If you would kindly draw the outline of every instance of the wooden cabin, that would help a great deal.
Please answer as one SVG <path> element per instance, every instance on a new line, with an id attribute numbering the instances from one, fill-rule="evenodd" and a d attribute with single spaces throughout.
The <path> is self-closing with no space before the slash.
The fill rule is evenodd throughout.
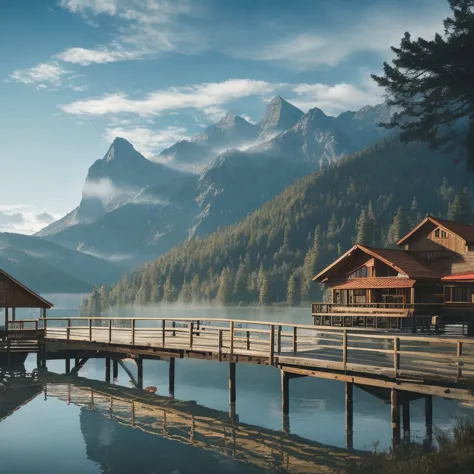
<path id="1" fill-rule="evenodd" d="M 375 248 L 357 244 L 314 277 L 314 281 L 320 282 L 330 290 L 330 302 L 312 303 L 313 323 L 320 325 L 354 326 L 393 329 L 407 329 L 414 331 L 432 326 L 434 316 L 436 323 L 462 323 L 466 325 L 468 334 L 474 336 L 474 225 L 459 223 L 428 216 L 397 243 L 398 249 Z"/>
<path id="2" fill-rule="evenodd" d="M 30 308 L 41 309 L 42 313 L 42 317 L 46 317 L 47 310 L 53 308 L 52 304 L 30 289 L 0 268 L 0 337 L 5 336 L 7 332 L 15 327 L 16 315 L 16 309 L 21 308 Z"/>

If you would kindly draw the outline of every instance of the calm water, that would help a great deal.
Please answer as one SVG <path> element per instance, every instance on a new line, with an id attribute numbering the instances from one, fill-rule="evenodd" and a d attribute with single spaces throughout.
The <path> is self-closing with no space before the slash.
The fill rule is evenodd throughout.
<path id="1" fill-rule="evenodd" d="M 68 379 L 58 379 L 55 384 L 37 388 L 29 402 L 0 422 L 0 473 L 93 473 L 182 474 L 290 472 L 328 472 L 326 468 L 337 469 L 347 456 L 344 421 L 344 385 L 336 381 L 307 378 L 291 379 L 290 384 L 290 435 L 282 433 L 280 373 L 272 367 L 237 364 L 237 421 L 233 426 L 228 416 L 228 365 L 224 363 L 190 360 L 176 360 L 175 398 L 183 402 L 175 406 L 161 396 L 168 396 L 168 363 L 159 361 L 144 361 L 144 386 L 158 387 L 156 396 L 146 395 L 153 401 L 135 405 L 134 426 L 131 421 L 131 401 L 134 397 L 129 377 L 120 366 L 114 396 L 119 398 L 110 411 L 109 397 L 103 395 L 111 386 L 104 383 L 105 365 L 103 360 L 89 360 L 80 372 L 80 377 L 96 381 L 95 408 L 90 407 L 91 387 L 87 384 L 80 390 L 70 385 L 71 403 L 67 404 Z M 390 406 L 356 387 L 354 393 L 354 449 L 367 451 L 377 442 L 381 448 L 391 445 Z M 174 312 L 173 316 L 220 317 L 242 319 L 308 322 L 308 310 L 257 309 L 187 308 L 124 309 L 122 316 L 157 316 Z M 448 429 L 457 415 L 474 415 L 471 409 L 449 400 L 434 399 L 434 423 L 437 428 Z M 414 401 L 411 410 L 412 437 L 421 439 L 425 434 L 423 401 Z M 3 396 L 21 402 L 26 393 L 24 389 L 0 390 L 0 418 L 4 416 L 1 410 Z M 48 361 L 48 370 L 59 374 L 64 373 L 64 361 Z M 31 372 L 35 367 L 36 357 L 29 357 L 24 368 Z M 78 397 L 86 406 L 77 406 L 73 398 Z M 133 373 L 136 369 L 132 364 L 126 364 Z"/>

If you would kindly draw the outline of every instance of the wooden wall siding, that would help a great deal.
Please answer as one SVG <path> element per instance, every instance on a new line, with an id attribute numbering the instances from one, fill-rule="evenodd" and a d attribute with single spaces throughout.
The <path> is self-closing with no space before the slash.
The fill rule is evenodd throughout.
<path id="1" fill-rule="evenodd" d="M 8 277 L 0 273 L 0 307 L 18 307 L 31 308 L 46 307 L 46 305 L 39 300 L 32 294 L 8 278 Z"/>
<path id="2" fill-rule="evenodd" d="M 462 254 L 466 252 L 466 241 L 451 232 L 448 232 L 448 237 L 443 239 L 435 237 L 435 233 L 436 229 L 431 230 L 427 229 L 425 233 L 419 232 L 419 236 L 404 247 L 408 250 L 415 251 L 437 251 L 445 249 L 451 250 L 457 253 Z"/>
<path id="3" fill-rule="evenodd" d="M 474 252 L 468 252 L 464 253 L 461 259 L 453 259 L 451 267 L 451 274 L 465 273 L 474 271 Z"/>
<path id="4" fill-rule="evenodd" d="M 348 275 L 373 259 L 372 257 L 359 250 L 355 250 L 353 255 L 349 257 L 338 266 L 333 269 L 329 272 L 329 280 L 342 280 L 346 279 Z"/>

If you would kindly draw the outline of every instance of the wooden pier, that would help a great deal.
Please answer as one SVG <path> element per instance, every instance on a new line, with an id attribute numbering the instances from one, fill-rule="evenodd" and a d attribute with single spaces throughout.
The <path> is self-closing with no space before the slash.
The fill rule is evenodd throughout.
<path id="1" fill-rule="evenodd" d="M 263 364 L 281 371 L 282 407 L 283 420 L 290 414 L 289 392 L 292 378 L 306 376 L 337 380 L 345 383 L 346 397 L 346 429 L 349 447 L 353 429 L 353 386 L 356 385 L 390 403 L 394 444 L 399 443 L 401 436 L 401 412 L 405 436 L 409 431 L 409 405 L 411 400 L 424 398 L 426 405 L 426 427 L 429 434 L 432 424 L 432 396 L 436 396 L 474 403 L 474 339 L 426 335 L 418 336 L 376 332 L 353 328 L 336 328 L 254 321 L 221 319 L 158 318 L 52 318 L 27 321 L 11 323 L 10 331 L 38 334 L 38 367 L 45 369 L 48 359 L 66 359 L 66 372 L 78 371 L 91 358 L 105 358 L 105 379 L 110 382 L 111 368 L 115 378 L 120 361 L 131 358 L 136 364 L 136 386 L 143 388 L 143 359 L 156 359 L 169 361 L 169 393 L 174 394 L 176 359 L 191 358 L 229 363 L 229 412 L 235 415 L 237 399 L 236 375 L 238 363 Z M 70 369 L 70 359 L 75 360 L 74 369 Z"/>

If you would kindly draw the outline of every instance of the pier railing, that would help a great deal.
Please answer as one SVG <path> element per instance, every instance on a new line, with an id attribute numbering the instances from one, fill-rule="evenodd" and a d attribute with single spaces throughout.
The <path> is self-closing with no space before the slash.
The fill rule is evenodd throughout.
<path id="1" fill-rule="evenodd" d="M 371 333 L 367 330 L 356 328 L 349 329 L 269 322 L 221 319 L 169 318 L 99 318 L 49 318 L 41 321 L 39 326 L 44 328 L 46 341 L 84 341 L 92 343 L 147 349 L 171 351 L 183 350 L 188 352 L 212 354 L 212 358 L 219 360 L 233 360 L 240 356 L 255 358 L 270 365 L 284 365 L 297 373 L 296 367 L 307 367 L 348 372 L 363 372 L 391 377 L 411 377 L 421 380 L 437 380 L 474 382 L 474 340 L 466 338 L 436 337 L 431 335 L 419 336 L 408 336 L 391 333 Z M 98 347 L 91 344 L 91 349 Z"/>

